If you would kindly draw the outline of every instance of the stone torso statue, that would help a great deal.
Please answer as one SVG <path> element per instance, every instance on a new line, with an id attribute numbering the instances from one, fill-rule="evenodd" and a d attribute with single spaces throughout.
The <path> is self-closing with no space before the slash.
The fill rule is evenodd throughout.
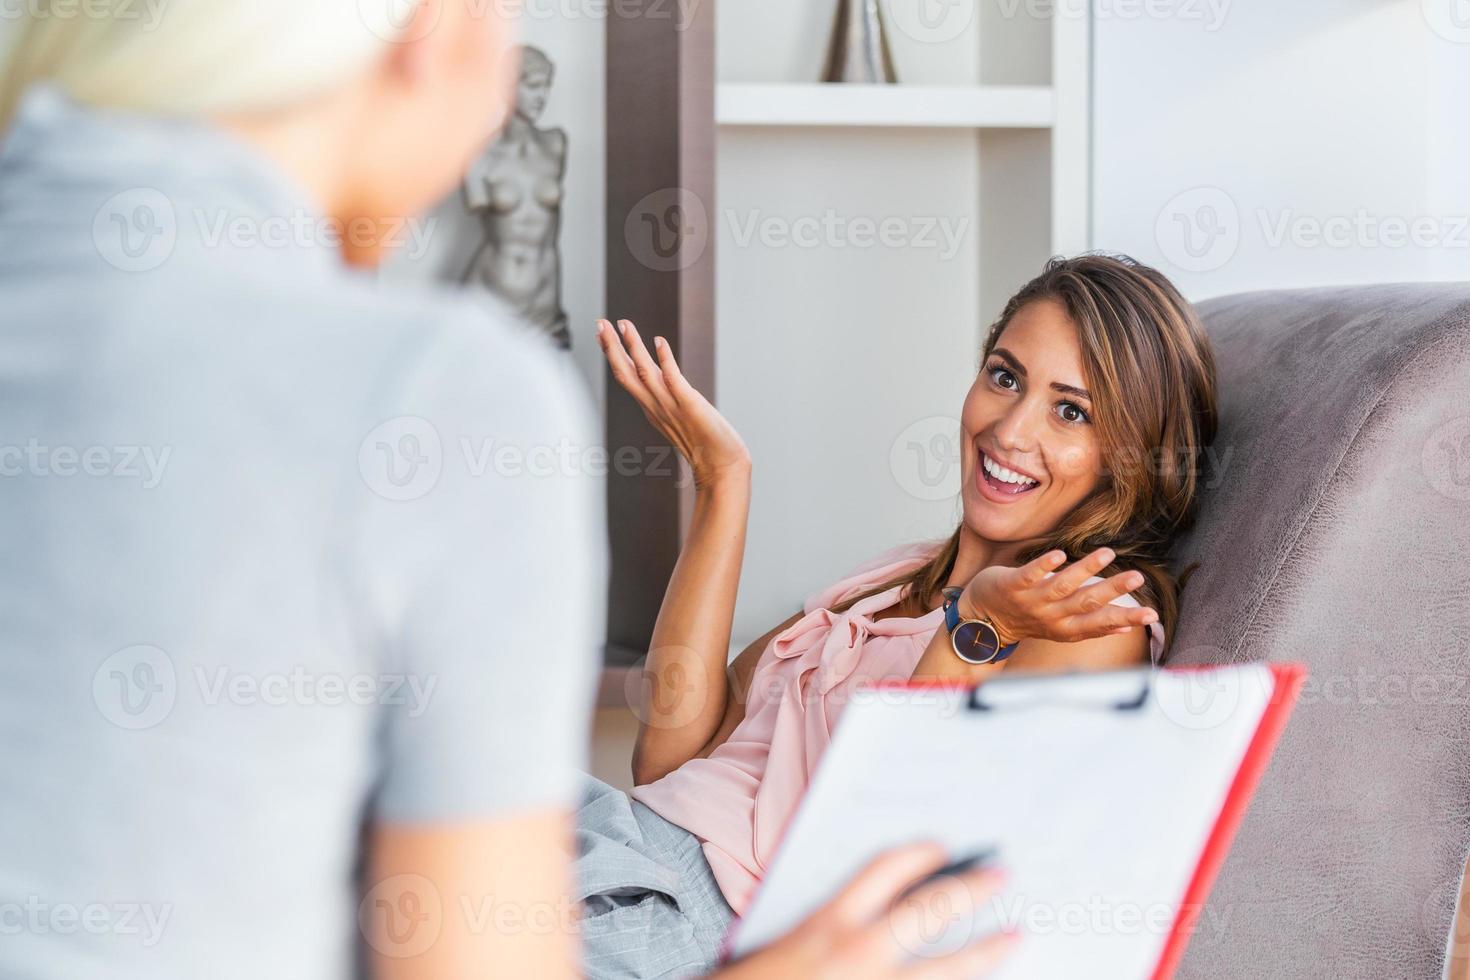
<path id="1" fill-rule="evenodd" d="M 501 136 L 469 170 L 464 183 L 465 206 L 479 218 L 485 237 L 463 274 L 465 284 L 486 288 L 505 300 L 535 328 L 546 331 L 563 349 L 571 347 L 567 316 L 561 305 L 561 275 L 559 249 L 559 228 L 568 143 L 566 133 L 558 128 L 538 128 L 535 123 L 543 110 L 552 79 L 552 63 L 537 48 L 523 48 L 522 74 L 515 112 Z"/>

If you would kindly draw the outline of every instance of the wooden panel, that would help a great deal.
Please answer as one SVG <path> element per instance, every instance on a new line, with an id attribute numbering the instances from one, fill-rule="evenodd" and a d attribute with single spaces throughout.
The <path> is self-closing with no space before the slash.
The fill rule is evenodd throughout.
<path id="1" fill-rule="evenodd" d="M 714 6 L 713 0 L 648 0 L 640 4 L 621 4 L 607 20 L 607 315 L 635 320 L 646 339 L 662 334 L 669 342 L 690 381 L 714 398 Z M 626 665 L 644 655 L 692 503 L 692 487 L 682 487 L 665 442 L 648 424 L 633 401 L 608 378 L 606 437 L 613 461 L 608 484 L 611 557 L 607 661 Z"/>

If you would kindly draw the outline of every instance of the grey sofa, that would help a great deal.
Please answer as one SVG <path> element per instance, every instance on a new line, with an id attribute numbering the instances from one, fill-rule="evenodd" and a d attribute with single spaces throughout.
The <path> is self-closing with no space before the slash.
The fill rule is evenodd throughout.
<path id="1" fill-rule="evenodd" d="M 1222 420 L 1197 527 L 1175 547 L 1174 564 L 1201 563 L 1185 591 L 1171 664 L 1301 660 L 1313 674 L 1243 823 L 1177 974 L 1180 978 L 1440 978 L 1470 843 L 1470 284 L 1373 286 L 1243 294 L 1209 301 L 1200 308 L 1218 355 Z"/>

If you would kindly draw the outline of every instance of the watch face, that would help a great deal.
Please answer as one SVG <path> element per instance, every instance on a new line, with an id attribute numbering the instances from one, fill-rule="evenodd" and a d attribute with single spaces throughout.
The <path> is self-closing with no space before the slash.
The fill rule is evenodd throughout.
<path id="1" fill-rule="evenodd" d="M 961 659 L 973 664 L 984 664 L 993 661 L 999 649 L 999 638 L 994 629 L 987 622 L 969 621 L 959 625 L 952 635 L 953 646 Z"/>

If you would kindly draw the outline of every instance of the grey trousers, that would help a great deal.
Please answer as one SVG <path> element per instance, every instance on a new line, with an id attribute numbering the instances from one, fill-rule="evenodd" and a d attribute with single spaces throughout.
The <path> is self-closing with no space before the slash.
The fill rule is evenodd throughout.
<path id="1" fill-rule="evenodd" d="M 592 980 L 635 978 L 679 978 L 699 976 L 713 968 L 733 913 L 723 897 L 695 836 L 667 821 L 625 793 L 589 776 L 577 820 L 577 857 L 575 867 L 579 896 L 583 904 L 581 931 L 585 975 Z"/>

